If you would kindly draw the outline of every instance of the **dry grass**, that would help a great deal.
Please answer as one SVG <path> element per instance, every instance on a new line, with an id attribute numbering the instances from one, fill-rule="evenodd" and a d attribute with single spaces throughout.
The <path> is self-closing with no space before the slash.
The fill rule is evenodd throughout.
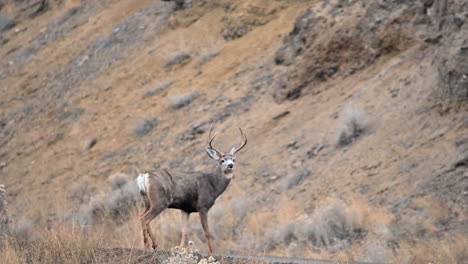
<path id="1" fill-rule="evenodd" d="M 468 251 L 466 250 L 468 247 L 468 238 L 461 236 L 456 236 L 440 241 L 424 241 L 420 240 L 415 243 L 417 245 L 412 245 L 408 243 L 403 244 L 397 252 L 392 258 L 392 263 L 400 263 L 425 264 L 429 263 L 438 264 L 451 264 L 468 263 Z"/>
<path id="2" fill-rule="evenodd" d="M 102 247 L 102 240 L 98 234 L 91 234 L 75 229 L 68 230 L 62 229 L 43 232 L 42 237 L 34 241 L 26 241 L 18 239 L 14 237 L 9 237 L 0 251 L 0 257 L 6 264 L 33 263 L 42 263 L 46 264 L 51 263 L 61 263 L 65 264 L 80 263 L 102 263 L 99 259 L 97 250 Z"/>

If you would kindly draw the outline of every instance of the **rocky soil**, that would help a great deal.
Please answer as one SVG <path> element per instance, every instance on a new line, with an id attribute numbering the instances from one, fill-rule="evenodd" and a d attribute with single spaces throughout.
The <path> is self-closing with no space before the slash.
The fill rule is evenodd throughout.
<path id="1" fill-rule="evenodd" d="M 237 157 L 237 171 L 232 183 L 210 212 L 209 217 L 215 239 L 215 250 L 224 254 L 261 255 L 377 262 L 414 263 L 461 263 L 468 258 L 463 249 L 467 245 L 468 223 L 468 4 L 462 0 L 374 1 L 335 0 L 169 1 L 6 0 L 0 4 L 0 183 L 7 187 L 9 211 L 15 228 L 33 238 L 40 235 L 39 230 L 75 223 L 91 231 L 106 228 L 107 247 L 141 248 L 137 209 L 140 201 L 132 180 L 140 172 L 150 168 L 168 167 L 184 171 L 205 170 L 214 165 L 203 152 L 211 123 L 221 133 L 214 144 L 224 151 L 241 142 L 237 127 L 242 127 L 249 138 L 248 146 Z M 178 244 L 181 229 L 178 212 L 166 212 L 154 224 L 165 250 Z M 192 217 L 190 238 L 204 251 L 204 236 L 197 217 Z"/>

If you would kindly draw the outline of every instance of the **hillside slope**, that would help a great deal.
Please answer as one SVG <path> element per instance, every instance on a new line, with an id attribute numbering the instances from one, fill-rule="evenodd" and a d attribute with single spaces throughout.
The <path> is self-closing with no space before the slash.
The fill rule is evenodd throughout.
<path id="1" fill-rule="evenodd" d="M 460 263 L 468 258 L 464 250 L 468 233 L 468 44 L 466 40 L 468 5 L 462 1 L 340 1 L 192 0 L 179 7 L 175 3 L 152 0 L 54 1 L 11 1 L 0 4 L 0 176 L 8 194 L 9 211 L 19 230 L 35 227 L 27 236 L 38 236 L 41 228 L 50 229 L 70 222 L 97 229 L 104 228 L 109 247 L 142 247 L 137 214 L 138 194 L 131 182 L 138 173 L 150 168 L 169 167 L 185 171 L 210 169 L 215 164 L 203 153 L 210 124 L 221 131 L 214 145 L 226 151 L 241 141 L 237 127 L 243 127 L 249 139 L 248 145 L 238 156 L 236 175 L 226 192 L 218 199 L 209 216 L 217 252 L 251 255 L 266 255 L 402 263 Z M 168 210 L 154 224 L 165 250 L 177 244 L 180 236 L 179 214 Z M 204 251 L 204 237 L 197 217 L 192 217 L 190 238 Z"/>

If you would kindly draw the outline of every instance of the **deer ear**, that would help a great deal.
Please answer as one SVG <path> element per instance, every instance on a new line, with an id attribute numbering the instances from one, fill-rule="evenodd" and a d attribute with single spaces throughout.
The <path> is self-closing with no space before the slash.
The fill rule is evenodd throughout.
<path id="1" fill-rule="evenodd" d="M 235 146 L 234 147 L 233 146 L 229 152 L 230 155 L 234 155 L 234 154 L 237 149 Z"/>
<path id="2" fill-rule="evenodd" d="M 213 159 L 215 160 L 219 160 L 220 158 L 220 157 L 217 151 L 213 149 L 210 148 L 206 148 L 206 151 L 209 156 Z"/>

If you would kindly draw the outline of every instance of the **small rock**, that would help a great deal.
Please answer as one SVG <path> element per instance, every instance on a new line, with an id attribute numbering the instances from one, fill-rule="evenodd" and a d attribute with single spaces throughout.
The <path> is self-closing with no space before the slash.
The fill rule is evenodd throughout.
<path id="1" fill-rule="evenodd" d="M 89 143 L 86 148 L 86 150 L 88 150 L 94 147 L 97 143 L 97 139 L 95 138 L 93 139 L 89 142 Z"/>
<path id="2" fill-rule="evenodd" d="M 289 143 L 288 143 L 286 147 L 289 148 L 297 149 L 300 147 L 298 146 L 297 145 L 297 141 L 294 140 L 292 141 Z"/>
<path id="3" fill-rule="evenodd" d="M 455 14 L 453 18 L 453 22 L 459 27 L 460 27 L 464 24 L 465 20 L 465 16 L 460 14 Z"/>
<path id="4" fill-rule="evenodd" d="M 0 169 L 2 169 L 7 166 L 6 162 L 0 162 Z"/>
<path id="5" fill-rule="evenodd" d="M 277 115 L 272 118 L 273 120 L 277 120 L 282 118 L 290 114 L 290 111 L 285 111 Z"/>

